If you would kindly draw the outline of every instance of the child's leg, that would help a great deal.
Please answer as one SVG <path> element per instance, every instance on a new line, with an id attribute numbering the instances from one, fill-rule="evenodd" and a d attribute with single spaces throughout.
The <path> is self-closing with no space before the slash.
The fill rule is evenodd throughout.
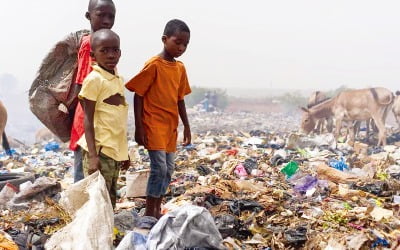
<path id="1" fill-rule="evenodd" d="M 77 182 L 83 179 L 84 178 L 83 167 L 83 162 L 82 151 L 83 151 L 79 146 L 74 152 L 74 182 Z"/>
<path id="2" fill-rule="evenodd" d="M 175 166 L 175 154 L 173 153 L 166 153 L 166 160 L 167 170 L 166 175 L 163 181 L 162 194 L 163 195 L 165 195 L 168 187 L 171 181 L 172 176 Z"/>
<path id="3" fill-rule="evenodd" d="M 151 169 L 147 187 L 146 211 L 146 215 L 155 217 L 159 217 L 160 204 L 162 203 L 158 202 L 162 199 L 163 191 L 163 181 L 166 177 L 167 173 L 166 152 L 164 151 L 157 151 L 149 150 L 150 164 Z"/>
<path id="4" fill-rule="evenodd" d="M 99 157 L 101 167 L 100 171 L 104 178 L 106 183 L 107 188 L 113 208 L 115 208 L 117 196 L 116 197 L 117 187 L 117 180 L 119 175 L 120 167 L 120 162 L 116 161 L 113 159 L 101 153 L 100 152 Z"/>
<path id="5" fill-rule="evenodd" d="M 156 200 L 155 210 L 156 212 L 156 218 L 160 218 L 162 216 L 161 211 L 161 206 L 163 197 L 166 193 L 168 187 L 171 181 L 171 179 L 175 166 L 175 161 L 174 163 L 175 158 L 175 154 L 173 153 L 166 153 L 166 162 L 167 170 L 166 175 L 163 181 L 163 184 L 161 193 L 162 193 L 161 197 Z"/>

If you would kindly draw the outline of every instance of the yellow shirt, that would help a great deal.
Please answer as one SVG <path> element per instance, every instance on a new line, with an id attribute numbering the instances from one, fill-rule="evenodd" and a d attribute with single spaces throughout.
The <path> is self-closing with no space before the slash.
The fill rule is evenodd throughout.
<path id="1" fill-rule="evenodd" d="M 123 80 L 120 76 L 111 74 L 98 66 L 94 64 L 93 70 L 85 79 L 81 90 L 79 94 L 80 99 L 86 98 L 85 99 L 96 102 L 94 114 L 94 122 L 95 142 L 97 153 L 101 147 L 101 152 L 113 159 L 117 161 L 121 161 L 128 160 L 127 129 L 128 103 L 127 105 L 124 94 L 124 85 Z M 118 105 L 118 106 L 105 103 L 104 100 L 116 94 L 121 95 L 124 99 L 124 105 Z M 85 150 L 88 151 L 86 140 L 84 134 L 77 143 Z"/>
<path id="2" fill-rule="evenodd" d="M 147 138 L 147 150 L 164 150 L 168 152 L 175 152 L 177 141 L 177 129 L 179 120 L 178 101 L 183 100 L 185 96 L 191 92 L 185 68 L 183 63 L 179 61 L 173 62 L 167 61 L 156 55 L 150 59 L 140 73 L 139 73 L 125 85 L 128 90 L 133 91 L 140 96 L 144 96 L 144 102 L 143 123 Z"/>

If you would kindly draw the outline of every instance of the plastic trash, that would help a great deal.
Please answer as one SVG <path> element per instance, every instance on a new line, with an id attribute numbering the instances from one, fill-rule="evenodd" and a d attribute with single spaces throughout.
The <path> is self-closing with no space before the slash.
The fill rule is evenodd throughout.
<path id="1" fill-rule="evenodd" d="M 264 209 L 264 207 L 262 206 L 257 202 L 253 200 L 236 200 L 232 202 L 231 202 L 229 206 L 230 209 L 232 213 L 238 216 L 240 215 L 242 211 L 250 210 L 251 211 L 258 212 Z"/>
<path id="2" fill-rule="evenodd" d="M 212 194 L 207 194 L 205 198 L 205 202 L 209 202 L 207 203 L 211 205 L 211 206 L 215 206 L 221 204 L 223 201 L 224 200 L 220 198 L 214 194 L 210 193 Z"/>
<path id="3" fill-rule="evenodd" d="M 126 196 L 130 198 L 131 197 L 142 197 L 146 196 L 146 191 L 147 187 L 148 179 L 150 175 L 150 170 L 148 169 L 142 169 L 144 170 L 140 170 L 133 172 L 127 172 L 126 175 Z"/>
<path id="4" fill-rule="evenodd" d="M 236 156 L 239 151 L 236 149 L 229 149 L 231 150 L 226 150 L 225 153 L 229 156 Z"/>
<path id="5" fill-rule="evenodd" d="M 113 229 L 114 225 L 113 210 L 109 196 L 103 176 L 97 171 L 88 177 L 72 185 L 62 193 L 60 203 L 66 211 L 70 213 L 73 218 L 72 222 L 67 225 L 63 228 L 52 235 L 50 239 L 46 242 L 45 249 L 75 249 L 79 250 L 88 249 L 103 249 L 108 250 L 113 248 L 112 243 Z"/>
<path id="6" fill-rule="evenodd" d="M 210 168 L 204 165 L 200 165 L 196 167 L 196 169 L 200 175 L 204 176 L 208 175 L 213 172 Z"/>
<path id="7" fill-rule="evenodd" d="M 16 187 L 9 183 L 7 183 L 3 188 L 0 193 L 0 208 L 3 204 L 4 205 L 13 198 L 17 191 L 18 191 Z"/>
<path id="8" fill-rule="evenodd" d="M 307 240 L 307 228 L 302 226 L 299 227 L 295 229 L 290 229 L 284 232 L 284 236 L 287 244 L 290 245 L 292 245 L 298 247 L 304 244 Z"/>
<path id="9" fill-rule="evenodd" d="M 298 170 L 299 169 L 298 164 L 298 163 L 294 161 L 290 161 L 290 162 L 286 164 L 286 165 L 282 170 L 281 168 L 281 172 L 285 174 L 287 178 L 289 178 L 295 174 Z"/>
<path id="10" fill-rule="evenodd" d="M 60 183 L 53 179 L 46 177 L 41 177 L 37 179 L 36 180 L 33 184 L 25 186 L 25 188 L 21 189 L 19 193 L 12 199 L 12 202 L 16 204 L 26 202 L 32 200 L 42 201 L 47 197 L 52 197 L 57 194 L 61 191 L 61 187 Z"/>
<path id="11" fill-rule="evenodd" d="M 134 226 L 135 228 L 144 229 L 151 229 L 158 221 L 159 220 L 151 216 L 139 216 L 136 211 L 132 211 L 132 213 L 134 217 Z"/>
<path id="12" fill-rule="evenodd" d="M 352 189 L 360 190 L 379 196 L 385 196 L 389 188 L 386 182 L 377 182 L 373 183 L 361 184 L 354 183 L 349 187 Z"/>
<path id="13" fill-rule="evenodd" d="M 331 160 L 329 161 L 329 165 L 334 168 L 341 171 L 348 170 L 349 168 L 347 164 L 346 165 L 345 161 L 343 157 L 339 160 Z"/>
<path id="14" fill-rule="evenodd" d="M 53 141 L 48 143 L 47 143 L 44 148 L 45 148 L 45 151 L 54 151 L 54 152 L 59 150 L 60 149 L 60 145 L 57 142 Z"/>
<path id="15" fill-rule="evenodd" d="M 222 243 L 222 238 L 217 228 L 211 215 L 207 209 L 201 207 L 190 205 L 185 205 L 161 217 L 159 221 L 152 229 L 149 234 L 147 243 L 146 245 L 148 249 L 166 250 L 167 249 L 183 249 L 189 247 L 210 247 L 216 249 L 226 249 Z"/>
<path id="16" fill-rule="evenodd" d="M 242 165 L 244 164 L 240 164 L 238 165 L 237 165 L 234 171 L 235 174 L 239 177 L 244 177 L 248 176 L 248 174 L 244 166 Z"/>
<path id="17" fill-rule="evenodd" d="M 116 249 L 117 250 L 148 250 L 146 247 L 147 239 L 148 241 L 148 236 L 144 234 L 137 232 L 132 231 L 125 235 L 124 237 Z"/>
<path id="18" fill-rule="evenodd" d="M 304 194 L 309 190 L 313 188 L 318 184 L 318 180 L 316 177 L 309 175 L 305 175 L 305 176 L 299 179 L 295 182 L 294 190 L 299 193 Z"/>
<path id="19" fill-rule="evenodd" d="M 248 160 L 247 158 L 243 164 L 246 170 L 247 174 L 251 174 L 251 173 L 253 169 L 257 169 L 257 160 L 253 158 L 248 158 Z"/>
<path id="20" fill-rule="evenodd" d="M 234 216 L 227 214 L 220 214 L 222 215 L 217 215 L 214 219 L 216 225 L 223 238 L 230 237 L 231 235 L 233 238 L 238 231 L 240 227 L 238 219 Z"/>
<path id="21" fill-rule="evenodd" d="M 371 246 L 373 248 L 375 248 L 379 246 L 386 247 L 390 247 L 390 246 L 389 242 L 386 239 L 378 237 L 377 238 Z"/>
<path id="22" fill-rule="evenodd" d="M 284 163 L 285 161 L 285 159 L 280 155 L 277 154 L 275 155 L 272 157 L 271 156 L 270 162 L 272 166 L 278 166 Z"/>
<path id="23" fill-rule="evenodd" d="M 386 171 L 387 171 L 387 172 L 391 177 L 396 179 L 400 179 L 400 166 L 398 165 L 392 165 L 388 167 Z"/>
<path id="24" fill-rule="evenodd" d="M 247 138 L 249 139 L 245 140 L 243 144 L 247 146 L 252 145 L 259 145 L 263 144 L 263 139 L 256 137 L 250 137 L 252 138 Z"/>
<path id="25" fill-rule="evenodd" d="M 135 223 L 135 218 L 132 211 L 124 210 L 119 213 L 114 215 L 114 224 L 118 231 L 122 233 L 133 230 Z"/>
<path id="26" fill-rule="evenodd" d="M 189 144 L 183 148 L 185 148 L 185 150 L 190 151 L 196 150 L 196 146 L 192 144 Z"/>

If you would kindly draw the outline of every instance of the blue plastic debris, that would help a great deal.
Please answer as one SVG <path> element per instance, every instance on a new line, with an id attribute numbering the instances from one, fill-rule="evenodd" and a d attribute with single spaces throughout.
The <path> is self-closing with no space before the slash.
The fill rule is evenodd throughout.
<path id="1" fill-rule="evenodd" d="M 349 168 L 347 164 L 346 165 L 345 161 L 343 157 L 339 160 L 334 160 L 334 159 L 329 161 L 329 164 L 331 167 L 341 171 L 348 170 Z"/>
<path id="2" fill-rule="evenodd" d="M 388 247 L 390 247 L 390 245 L 388 241 L 387 240 L 383 238 L 377 237 L 376 241 L 372 244 L 372 248 L 375 248 L 379 246 Z"/>
<path id="3" fill-rule="evenodd" d="M 187 151 L 195 150 L 196 149 L 195 145 L 191 144 L 188 144 L 188 145 L 184 147 Z"/>
<path id="4" fill-rule="evenodd" d="M 60 147 L 58 143 L 53 141 L 54 142 L 50 142 L 45 145 L 45 151 L 57 151 L 61 148 Z"/>

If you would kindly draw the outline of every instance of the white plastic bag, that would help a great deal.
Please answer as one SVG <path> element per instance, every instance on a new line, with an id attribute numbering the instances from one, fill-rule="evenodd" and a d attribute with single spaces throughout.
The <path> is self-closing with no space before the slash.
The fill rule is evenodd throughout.
<path id="1" fill-rule="evenodd" d="M 48 240 L 45 246 L 46 249 L 69 249 L 73 250 L 88 249 L 112 249 L 112 241 L 114 221 L 113 216 L 113 210 L 109 196 L 103 176 L 97 170 L 97 172 L 82 180 L 72 185 L 65 191 L 61 195 L 60 204 L 73 216 L 73 221 L 57 232 Z"/>
<path id="2" fill-rule="evenodd" d="M 150 169 L 145 169 L 147 170 L 140 170 L 133 173 L 127 173 L 126 176 L 126 183 L 127 187 L 126 192 L 126 196 L 129 198 L 141 197 L 146 196 L 146 192 L 148 179 L 150 174 Z"/>

